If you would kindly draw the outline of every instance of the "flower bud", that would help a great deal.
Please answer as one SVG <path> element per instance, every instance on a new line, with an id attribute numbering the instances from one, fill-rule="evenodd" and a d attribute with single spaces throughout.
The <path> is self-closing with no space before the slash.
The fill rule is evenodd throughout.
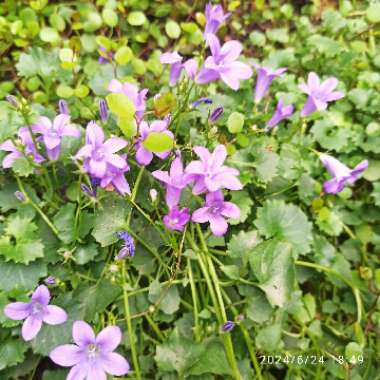
<path id="1" fill-rule="evenodd" d="M 24 202 L 26 199 L 24 194 L 20 191 L 15 191 L 14 194 L 17 199 L 21 202 Z"/>
<path id="2" fill-rule="evenodd" d="M 99 102 L 99 109 L 100 117 L 103 122 L 106 122 L 108 118 L 108 110 L 106 102 L 104 99 L 100 99 Z"/>
<path id="3" fill-rule="evenodd" d="M 66 101 L 62 99 L 61 98 L 58 102 L 58 106 L 60 114 L 70 115 L 69 114 L 69 109 Z"/>
<path id="4" fill-rule="evenodd" d="M 157 196 L 158 194 L 156 189 L 153 188 L 149 190 L 151 191 L 149 192 L 152 204 L 153 203 L 155 203 L 157 199 Z"/>
<path id="5" fill-rule="evenodd" d="M 209 120 L 212 123 L 216 122 L 223 114 L 224 113 L 224 109 L 221 105 L 220 107 L 215 108 L 211 114 Z"/>
<path id="6" fill-rule="evenodd" d="M 55 277 L 51 276 L 47 277 L 45 280 L 44 278 L 44 283 L 47 285 L 56 285 L 57 282 Z"/>
<path id="7" fill-rule="evenodd" d="M 18 107 L 19 109 L 19 103 L 16 97 L 12 95 L 8 95 L 7 94 L 6 99 L 11 105 L 17 109 Z"/>
<path id="8" fill-rule="evenodd" d="M 196 108 L 197 107 L 201 104 L 212 104 L 213 102 L 211 98 L 208 98 L 205 97 L 201 98 L 192 103 L 191 106 L 192 108 Z"/>
<path id="9" fill-rule="evenodd" d="M 224 332 L 229 332 L 233 330 L 235 326 L 235 322 L 231 321 L 226 321 L 221 327 L 221 331 Z"/>

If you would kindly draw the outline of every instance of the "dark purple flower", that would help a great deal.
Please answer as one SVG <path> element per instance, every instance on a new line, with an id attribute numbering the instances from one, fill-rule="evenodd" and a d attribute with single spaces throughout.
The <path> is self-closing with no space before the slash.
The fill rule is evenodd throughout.
<path id="1" fill-rule="evenodd" d="M 368 162 L 369 161 L 365 160 L 359 163 L 355 168 L 351 169 L 332 156 L 325 154 L 321 154 L 319 157 L 323 164 L 329 172 L 333 177 L 332 179 L 325 182 L 323 186 L 325 192 L 334 194 L 338 193 L 342 191 L 346 185 L 355 183 L 354 182 L 358 179 L 361 174 L 368 166 Z"/>
<path id="2" fill-rule="evenodd" d="M 257 76 L 255 92 L 255 103 L 259 103 L 266 93 L 267 93 L 272 82 L 275 78 L 283 74 L 287 69 L 285 68 L 281 68 L 274 70 L 270 68 L 264 67 L 255 64 L 255 67 L 257 72 Z"/>
<path id="3" fill-rule="evenodd" d="M 125 140 L 118 137 L 112 137 L 105 141 L 104 131 L 94 122 L 90 122 L 87 126 L 86 131 L 86 143 L 77 153 L 75 157 L 77 159 L 83 159 L 83 165 L 85 170 L 93 177 L 102 179 L 108 176 L 108 171 L 112 171 L 114 169 L 119 169 L 123 170 L 127 165 L 126 159 L 114 153 L 124 148 L 128 144 Z"/>
<path id="4" fill-rule="evenodd" d="M 326 110 L 328 106 L 328 102 L 334 101 L 340 99 L 344 97 L 343 93 L 338 91 L 334 91 L 338 84 L 338 80 L 334 77 L 331 77 L 321 83 L 319 78 L 316 73 L 310 72 L 308 76 L 308 80 L 307 84 L 302 84 L 298 87 L 309 96 L 301 112 L 301 116 L 304 117 L 309 115 L 316 111 L 321 111 Z"/>
<path id="5" fill-rule="evenodd" d="M 133 257 L 135 254 L 135 245 L 133 237 L 126 231 L 122 231 L 117 233 L 117 236 L 124 241 L 122 247 L 116 257 L 119 260 L 123 259 L 126 257 Z"/>
<path id="6" fill-rule="evenodd" d="M 152 172 L 152 175 L 166 185 L 166 202 L 169 208 L 178 205 L 180 198 L 183 187 L 184 188 L 191 182 L 192 178 L 188 175 L 184 173 L 183 168 L 182 162 L 180 157 L 176 157 L 173 161 L 171 165 L 170 172 L 158 170 Z"/>
<path id="7" fill-rule="evenodd" d="M 19 103 L 17 99 L 14 95 L 7 95 L 6 98 L 7 102 L 17 109 L 19 107 Z"/>
<path id="8" fill-rule="evenodd" d="M 242 80 L 250 78 L 252 74 L 252 70 L 248 65 L 238 61 L 237 60 L 242 50 L 242 46 L 239 41 L 234 40 L 228 41 L 222 46 L 220 46 L 220 42 L 216 36 L 208 33 L 207 38 L 212 55 L 206 58 L 204 66 L 199 73 L 196 79 L 197 83 L 204 84 L 220 79 L 228 86 L 234 90 L 238 89 L 240 85 L 240 80 Z"/>
<path id="9" fill-rule="evenodd" d="M 285 106 L 281 99 L 277 105 L 276 109 L 272 117 L 267 123 L 267 131 L 269 131 L 283 120 L 289 118 L 293 113 L 294 109 L 293 105 L 287 105 Z"/>
<path id="10" fill-rule="evenodd" d="M 58 102 L 58 107 L 60 115 L 61 114 L 69 115 L 69 109 L 66 101 L 62 99 L 61 98 Z"/>
<path id="11" fill-rule="evenodd" d="M 236 325 L 235 322 L 231 321 L 226 321 L 221 327 L 221 331 L 224 332 L 230 332 L 234 329 Z"/>
<path id="12" fill-rule="evenodd" d="M 215 108 L 211 114 L 209 120 L 211 123 L 215 123 L 223 114 L 224 113 L 224 109 L 221 105 L 220 107 Z"/>
<path id="13" fill-rule="evenodd" d="M 21 202 L 24 202 L 26 199 L 24 194 L 20 191 L 15 191 L 14 194 L 17 199 Z"/>
<path id="14" fill-rule="evenodd" d="M 31 341 L 38 333 L 42 326 L 43 322 L 52 325 L 56 325 L 64 323 L 67 319 L 67 313 L 61 308 L 54 305 L 49 305 L 50 295 L 48 288 L 44 285 L 41 285 L 36 288 L 31 297 L 31 301 L 27 303 L 23 302 L 17 302 L 8 304 L 4 309 L 4 314 L 9 318 L 13 320 L 25 320 L 22 327 L 22 336 L 25 341 Z"/>
<path id="15" fill-rule="evenodd" d="M 19 158 L 24 157 L 24 154 L 32 156 L 35 163 L 40 163 L 44 161 L 44 159 L 38 152 L 34 144 L 32 137 L 28 128 L 26 127 L 21 127 L 18 132 L 18 136 L 24 148 L 24 153 L 15 146 L 11 140 L 7 140 L 0 145 L 0 150 L 6 151 L 10 153 L 4 157 L 2 164 L 3 168 L 8 168 L 12 167 L 14 161 Z"/>
<path id="16" fill-rule="evenodd" d="M 199 146 L 194 147 L 193 151 L 199 156 L 200 160 L 196 160 L 189 163 L 185 170 L 186 173 L 191 175 L 191 177 L 195 182 L 193 189 L 193 194 L 199 194 L 208 191 L 212 192 L 224 188 L 231 190 L 239 190 L 243 188 L 238 178 L 239 170 L 225 166 L 223 164 L 227 156 L 227 152 L 224 145 L 218 145 L 212 154 L 206 148 Z"/>
<path id="17" fill-rule="evenodd" d="M 44 283 L 47 285 L 56 285 L 56 281 L 57 282 L 55 277 L 51 276 L 47 277 L 44 281 Z"/>
<path id="18" fill-rule="evenodd" d="M 106 122 L 108 118 L 108 110 L 106 102 L 104 99 L 100 99 L 99 102 L 99 111 L 100 117 L 103 122 Z"/>
<path id="19" fill-rule="evenodd" d="M 196 108 L 201 104 L 212 104 L 213 102 L 211 98 L 203 97 L 199 99 L 192 103 L 191 106 L 192 108 Z"/>
<path id="20" fill-rule="evenodd" d="M 205 36 L 209 33 L 215 34 L 219 28 L 222 23 L 228 18 L 230 17 L 231 13 L 227 13 L 225 14 L 221 5 L 220 4 L 213 6 L 210 1 L 206 6 L 205 9 L 206 24 L 205 27 Z"/>
<path id="21" fill-rule="evenodd" d="M 198 209 L 193 212 L 192 217 L 192 222 L 203 223 L 209 222 L 212 233 L 216 236 L 223 236 L 226 232 L 228 228 L 228 225 L 225 218 L 229 218 L 238 219 L 240 216 L 240 209 L 233 203 L 224 201 L 223 193 L 221 191 L 217 191 L 206 194 L 206 201 L 203 207 Z"/>
<path id="22" fill-rule="evenodd" d="M 182 63 L 183 57 L 176 52 L 167 52 L 162 54 L 161 53 L 160 62 L 163 64 L 168 64 L 171 66 L 170 75 L 170 79 L 169 84 L 172 86 L 176 84 L 180 77 L 181 73 L 183 69 L 185 70 L 190 79 L 194 79 L 197 71 L 198 66 L 196 61 L 194 59 L 190 59 Z"/>
<path id="23" fill-rule="evenodd" d="M 60 114 L 54 118 L 53 124 L 47 117 L 40 117 L 37 123 L 32 125 L 32 131 L 35 133 L 41 133 L 43 141 L 45 145 L 47 154 L 50 160 L 57 160 L 59 156 L 61 148 L 61 140 L 63 136 L 69 136 L 79 138 L 80 136 L 80 131 L 75 127 L 71 124 L 69 124 L 70 120 L 70 116 L 66 114 Z"/>
<path id="24" fill-rule="evenodd" d="M 166 227 L 171 230 L 183 231 L 185 226 L 189 221 L 190 219 L 190 215 L 189 210 L 188 208 L 184 208 L 180 209 L 176 206 L 174 206 L 169 210 L 168 214 L 163 217 L 163 221 Z"/>
<path id="25" fill-rule="evenodd" d="M 154 155 L 155 155 L 161 159 L 164 159 L 168 157 L 171 151 L 166 151 L 158 153 L 153 153 L 144 148 L 143 144 L 144 140 L 148 137 L 150 133 L 155 132 L 160 132 L 165 134 L 174 139 L 174 135 L 168 129 L 168 120 L 156 120 L 149 125 L 147 122 L 143 121 L 139 124 L 139 134 L 138 141 L 136 145 L 136 161 L 141 165 L 146 166 L 150 164 L 152 160 Z"/>
<path id="26" fill-rule="evenodd" d="M 128 82 L 122 83 L 115 79 L 110 81 L 108 86 L 108 90 L 113 93 L 121 93 L 127 96 L 132 102 L 135 106 L 136 112 L 136 118 L 140 121 L 143 117 L 146 107 L 146 98 L 148 91 L 146 88 L 139 91 L 137 86 Z"/>
<path id="27" fill-rule="evenodd" d="M 116 326 L 109 326 L 105 328 L 96 336 L 90 325 L 83 321 L 75 321 L 73 325 L 72 335 L 75 344 L 67 344 L 56 347 L 49 355 L 50 359 L 55 363 L 64 367 L 72 367 L 66 379 L 67 380 L 102 380 L 106 380 L 107 373 L 114 376 L 122 376 L 127 374 L 130 368 L 129 364 L 125 358 L 117 353 L 113 352 L 121 342 L 122 334 L 120 328 Z"/>

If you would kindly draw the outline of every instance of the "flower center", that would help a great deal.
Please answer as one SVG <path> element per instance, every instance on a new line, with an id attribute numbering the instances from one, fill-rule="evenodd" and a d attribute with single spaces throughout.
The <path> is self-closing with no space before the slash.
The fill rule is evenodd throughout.
<path id="1" fill-rule="evenodd" d="M 179 222 L 178 218 L 173 218 L 172 220 L 171 218 L 170 224 L 174 226 L 175 225 Z"/>
<path id="2" fill-rule="evenodd" d="M 99 349 L 97 345 L 95 344 L 89 344 L 87 347 L 87 355 L 89 359 L 95 359 L 99 353 Z"/>
<path id="3" fill-rule="evenodd" d="M 44 306 L 38 302 L 35 302 L 32 306 L 32 314 L 38 314 L 42 312 L 44 308 Z"/>
<path id="4" fill-rule="evenodd" d="M 221 204 L 215 204 L 209 207 L 209 212 L 212 214 L 216 215 L 220 215 L 223 209 L 223 205 Z"/>
<path id="5" fill-rule="evenodd" d="M 102 161 L 104 159 L 105 155 L 104 150 L 101 148 L 99 148 L 93 151 L 93 159 L 97 161 Z"/>
<path id="6" fill-rule="evenodd" d="M 312 96 L 318 100 L 323 101 L 327 100 L 326 99 L 326 97 L 327 97 L 325 92 L 318 90 L 315 91 L 314 90 Z"/>

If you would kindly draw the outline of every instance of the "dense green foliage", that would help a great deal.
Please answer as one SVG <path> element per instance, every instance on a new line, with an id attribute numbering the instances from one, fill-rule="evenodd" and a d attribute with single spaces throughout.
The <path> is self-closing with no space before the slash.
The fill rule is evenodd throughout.
<path id="1" fill-rule="evenodd" d="M 254 78 L 242 82 L 239 91 L 231 91 L 221 81 L 189 89 L 186 81 L 175 87 L 168 87 L 168 69 L 158 61 L 162 51 L 177 50 L 184 56 L 203 56 L 204 1 L 113 0 L 54 2 L 43 0 L 26 2 L 6 0 L 0 7 L 1 59 L 0 106 L 0 143 L 16 135 L 17 129 L 41 115 L 55 117 L 58 99 L 66 99 L 73 123 L 83 126 L 98 117 L 98 101 L 108 95 L 107 83 L 116 76 L 119 80 L 137 82 L 140 88 L 149 88 L 147 107 L 158 118 L 171 112 L 175 118 L 170 127 L 185 158 L 191 158 L 191 146 L 201 145 L 213 150 L 217 142 L 227 145 L 229 166 L 239 168 L 244 190 L 231 192 L 231 200 L 241 208 L 241 218 L 232 222 L 225 237 L 212 237 L 205 225 L 190 224 L 183 234 L 166 230 L 161 220 L 166 211 L 162 186 L 149 173 L 157 169 L 168 170 L 169 161 L 156 160 L 144 171 L 131 159 L 127 178 L 132 189 L 131 197 L 100 189 L 96 200 L 87 198 L 79 188 L 85 176 L 71 159 L 82 143 L 75 139 L 64 139 L 61 159 L 54 165 L 48 164 L 36 175 L 29 161 L 20 159 L 12 169 L 0 169 L 0 379 L 65 380 L 67 371 L 54 365 L 47 356 L 55 346 L 70 342 L 72 321 L 83 318 L 98 330 L 109 324 L 119 324 L 124 334 L 120 351 L 132 364 L 128 379 L 201 380 L 238 378 L 249 379 L 379 379 L 380 289 L 380 91 L 380 3 L 361 1 L 279 1 L 223 1 L 232 16 L 219 32 L 221 40 L 236 39 L 244 43 L 244 62 L 289 68 L 286 74 L 272 83 L 270 94 L 256 107 L 253 101 Z M 19 339 L 20 323 L 5 318 L 3 307 L 14 300 L 27 301 L 27 295 L 47 276 L 57 277 L 57 284 L 50 288 L 55 304 L 64 307 L 70 318 L 63 326 L 45 326 L 30 344 Z M 263 130 L 280 97 L 300 110 L 306 99 L 297 87 L 312 70 L 322 78 L 335 76 L 346 97 L 304 120 L 297 114 L 268 133 Z M 331 153 L 351 168 L 366 158 L 370 163 L 362 178 L 336 195 L 322 193 L 322 183 L 330 178 L 314 151 Z M 102 127 L 109 133 L 131 138 L 136 131 L 130 115 L 135 111 L 121 99 L 106 99 L 113 115 Z M 113 259 L 121 246 L 115 233 L 126 228 L 136 240 L 136 256 L 120 261 Z M 224 115 L 211 127 L 207 122 L 210 108 L 207 104 L 191 110 L 189 103 L 203 96 L 211 97 L 215 106 L 224 106 Z M 99 47 L 115 54 L 112 62 L 98 65 Z M 173 141 L 145 142 L 152 151 L 167 150 Z M 4 100 L 6 95 L 15 94 L 25 113 L 21 113 Z M 220 332 L 224 321 L 235 320 L 238 325 L 229 333 Z M 196 200 L 185 193 L 183 204 L 196 209 Z M 17 189 L 28 195 L 23 203 L 13 195 Z M 158 199 L 151 202 L 150 189 L 158 190 Z"/>

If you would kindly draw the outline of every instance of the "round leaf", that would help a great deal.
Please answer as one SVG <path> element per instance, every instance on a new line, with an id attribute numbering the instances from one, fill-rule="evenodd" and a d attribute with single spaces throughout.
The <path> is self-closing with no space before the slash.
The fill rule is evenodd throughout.
<path id="1" fill-rule="evenodd" d="M 157 132 L 153 132 L 148 135 L 148 137 L 144 140 L 143 144 L 144 148 L 152 152 L 158 153 L 170 150 L 173 148 L 174 142 L 172 138 L 166 134 L 165 133 Z"/>
<path id="2" fill-rule="evenodd" d="M 108 95 L 107 94 L 106 99 L 107 103 L 111 111 L 113 112 L 120 117 L 129 117 L 133 115 L 134 115 L 136 110 L 134 105 L 130 99 L 125 95 L 121 93 L 112 93 Z"/>
<path id="3" fill-rule="evenodd" d="M 146 17 L 143 12 L 138 11 L 134 11 L 130 13 L 129 14 L 127 18 L 128 23 L 133 26 L 139 26 L 143 25 L 146 21 Z"/>

